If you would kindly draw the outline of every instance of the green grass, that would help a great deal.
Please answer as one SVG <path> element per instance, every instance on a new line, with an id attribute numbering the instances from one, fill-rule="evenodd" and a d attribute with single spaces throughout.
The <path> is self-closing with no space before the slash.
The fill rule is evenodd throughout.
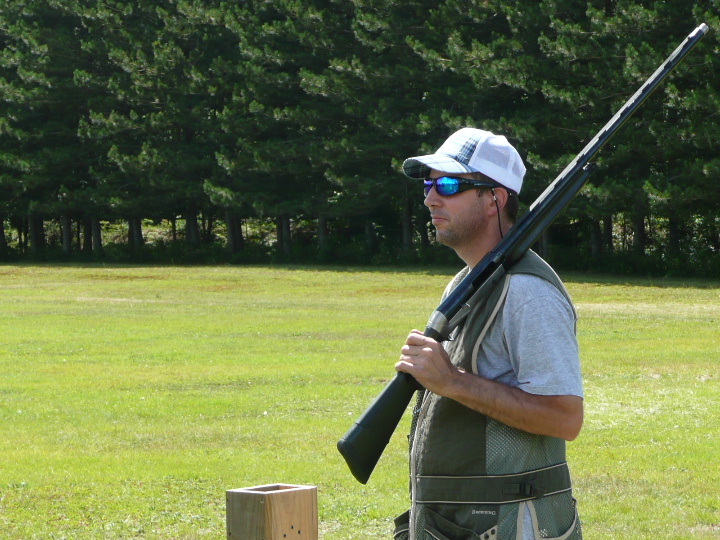
<path id="1" fill-rule="evenodd" d="M 0 266 L 0 477 L 0 537 L 10 539 L 188 539 L 225 538 L 225 490 L 270 483 L 310 484 L 318 487 L 320 531 L 324 540 L 390 538 L 391 518 L 407 507 L 406 416 L 367 485 L 355 482 L 335 448 L 336 442 L 392 376 L 401 343 L 411 327 L 423 328 L 450 274 L 446 271 L 383 271 L 304 268 L 33 266 Z M 720 440 L 720 284 L 612 280 L 564 276 L 580 313 L 579 331 L 586 395 L 586 421 L 580 437 L 568 446 L 586 539 L 708 539 L 720 537 Z"/>

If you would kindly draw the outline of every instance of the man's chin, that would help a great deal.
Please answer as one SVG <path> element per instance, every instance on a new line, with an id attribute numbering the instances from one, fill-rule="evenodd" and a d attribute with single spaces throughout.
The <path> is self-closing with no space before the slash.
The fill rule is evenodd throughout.
<path id="1" fill-rule="evenodd" d="M 441 244 L 452 248 L 453 246 L 452 237 L 449 237 L 448 235 L 437 232 L 436 233 L 436 241 Z"/>

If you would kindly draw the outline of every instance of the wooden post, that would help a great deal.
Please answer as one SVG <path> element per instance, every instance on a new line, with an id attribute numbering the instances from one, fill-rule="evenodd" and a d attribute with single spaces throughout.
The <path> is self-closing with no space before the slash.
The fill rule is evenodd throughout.
<path id="1" fill-rule="evenodd" d="M 227 490 L 226 497 L 227 540 L 318 540 L 317 487 L 311 486 L 280 484 L 272 484 L 246 488 Z"/>

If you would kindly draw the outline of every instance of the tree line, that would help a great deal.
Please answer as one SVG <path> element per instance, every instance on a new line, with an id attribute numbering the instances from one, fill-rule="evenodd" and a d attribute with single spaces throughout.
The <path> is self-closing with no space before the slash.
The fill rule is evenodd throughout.
<path id="1" fill-rule="evenodd" d="M 528 169 L 521 199 L 527 207 L 693 28 L 705 21 L 712 31 L 600 154 L 598 171 L 538 246 L 556 264 L 565 268 L 720 275 L 720 233 L 718 175 L 718 10 L 716 1 L 540 0 L 393 1 L 375 0 L 5 0 L 0 10 L 0 249 L 2 260 L 59 256 L 139 258 L 150 253 L 235 261 L 275 260 L 349 263 L 453 260 L 451 254 L 435 245 L 420 186 L 399 173 L 403 158 L 433 151 L 453 130 L 470 125 L 506 135 L 522 153 Z M 148 229 L 166 231 L 151 241 Z"/>

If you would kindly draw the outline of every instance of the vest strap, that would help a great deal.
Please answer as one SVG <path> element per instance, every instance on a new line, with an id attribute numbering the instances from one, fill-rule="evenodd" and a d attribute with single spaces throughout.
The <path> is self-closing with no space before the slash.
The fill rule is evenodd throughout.
<path id="1" fill-rule="evenodd" d="M 489 476 L 416 476 L 416 502 L 421 503 L 490 504 L 502 504 L 535 499 L 571 490 L 571 482 L 567 462 L 556 465 L 516 474 Z"/>

